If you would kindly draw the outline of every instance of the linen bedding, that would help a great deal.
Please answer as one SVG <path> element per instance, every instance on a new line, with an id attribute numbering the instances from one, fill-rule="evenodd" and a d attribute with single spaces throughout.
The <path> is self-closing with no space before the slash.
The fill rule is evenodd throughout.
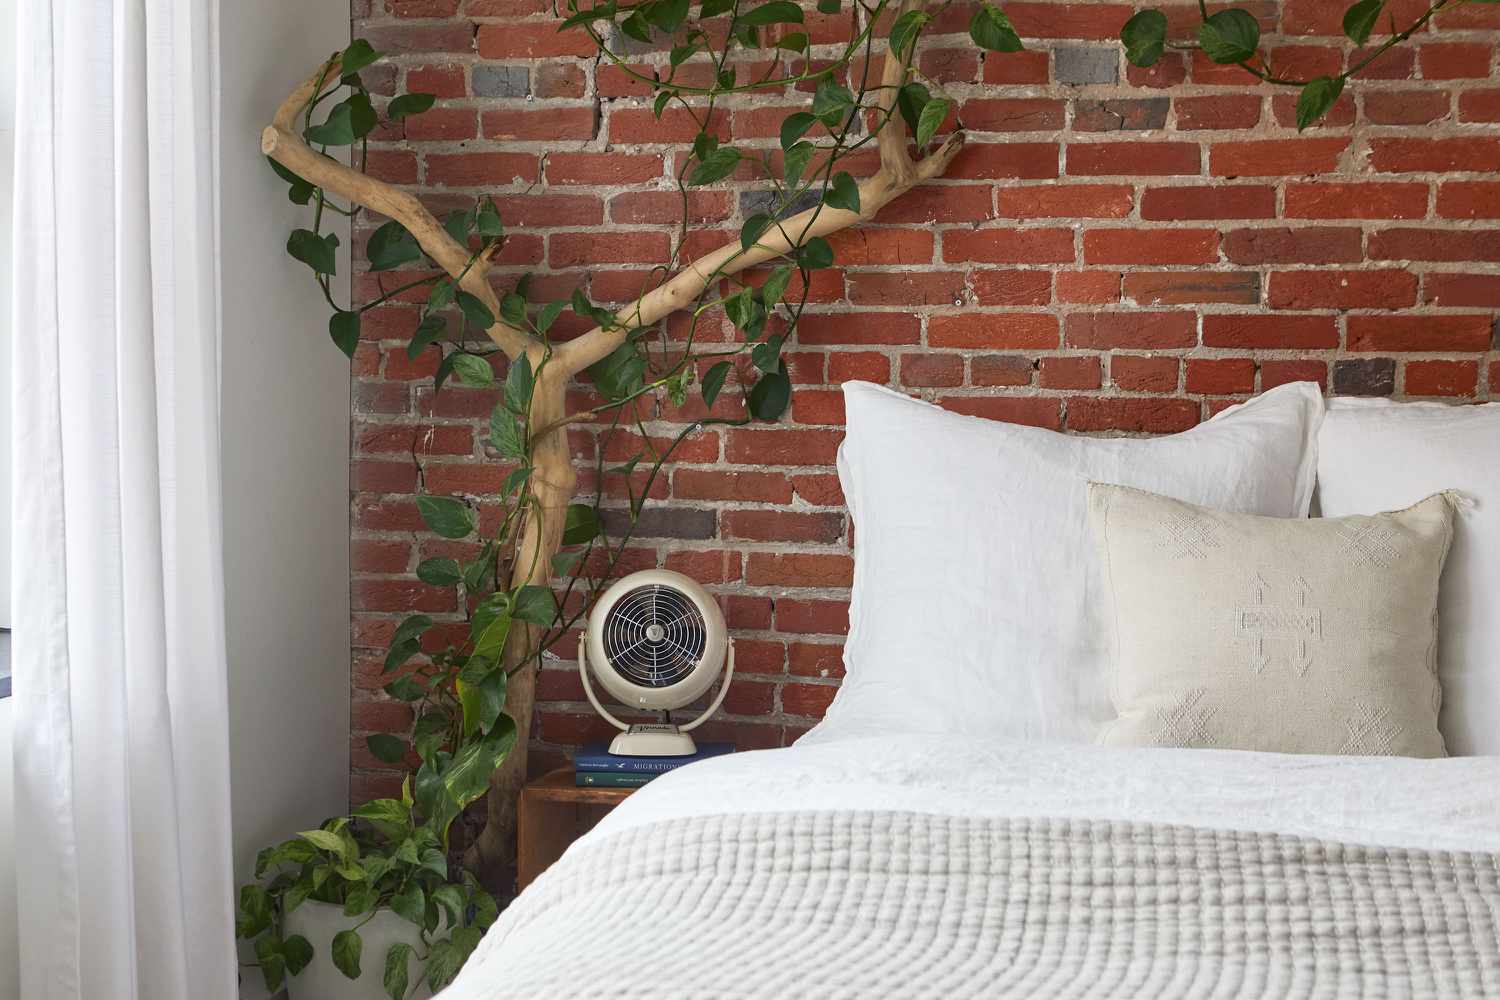
<path id="1" fill-rule="evenodd" d="M 1302 756 L 1195 750 L 1134 750 L 903 737 L 828 742 L 707 760 L 659 779 L 627 800 L 507 909 L 444 998 L 727 997 L 1500 997 L 1500 758 L 1410 759 Z"/>

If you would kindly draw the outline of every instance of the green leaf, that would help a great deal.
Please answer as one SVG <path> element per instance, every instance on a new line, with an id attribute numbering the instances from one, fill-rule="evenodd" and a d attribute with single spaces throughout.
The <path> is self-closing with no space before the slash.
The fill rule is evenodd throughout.
<path id="1" fill-rule="evenodd" d="M 387 952 L 383 977 L 383 985 L 390 1000 L 406 1000 L 409 978 L 409 961 L 413 953 L 412 945 L 402 942 L 392 945 Z"/>
<path id="2" fill-rule="evenodd" d="M 761 295 L 764 306 L 769 311 L 781 300 L 793 272 L 793 268 L 789 265 L 782 265 L 773 270 L 761 287 Z"/>
<path id="3" fill-rule="evenodd" d="M 533 372 L 529 358 L 522 353 L 511 364 L 508 371 L 505 386 L 505 401 L 507 408 L 518 415 L 523 415 L 529 410 L 534 384 Z"/>
<path id="4" fill-rule="evenodd" d="M 706 19 L 719 16 L 731 10 L 735 4 L 735 0 L 704 0 L 700 9 L 700 19 Z"/>
<path id="5" fill-rule="evenodd" d="M 543 334 L 547 333 L 563 310 L 567 307 L 567 303 L 562 301 L 555 301 L 546 305 L 538 312 L 534 324 L 538 332 Z"/>
<path id="6" fill-rule="evenodd" d="M 515 742 L 516 732 L 513 720 L 502 715 L 489 736 L 483 741 L 468 743 L 459 749 L 442 777 L 443 786 L 460 811 L 487 791 L 489 780 Z"/>
<path id="7" fill-rule="evenodd" d="M 651 44 L 651 34 L 649 25 L 640 9 L 636 9 L 620 23 L 621 30 L 629 37 L 645 44 Z"/>
<path id="8" fill-rule="evenodd" d="M 522 296 L 512 293 L 508 293 L 501 298 L 500 310 L 501 319 L 512 327 L 523 328 L 526 324 L 526 302 Z"/>
<path id="9" fill-rule="evenodd" d="M 236 916 L 236 936 L 243 938 L 254 938 L 271 925 L 273 913 L 270 898 L 264 888 L 257 884 L 248 884 L 240 887 L 238 908 Z"/>
<path id="10" fill-rule="evenodd" d="M 289 236 L 286 248 L 289 255 L 310 267 L 317 274 L 335 275 L 336 263 L 335 251 L 339 243 L 338 237 L 332 232 L 321 236 L 311 230 L 303 229 L 296 229 Z"/>
<path id="11" fill-rule="evenodd" d="M 686 182 L 688 186 L 700 186 L 716 182 L 731 174 L 740 162 L 740 153 L 732 147 L 716 147 L 689 173 Z"/>
<path id="12" fill-rule="evenodd" d="M 488 388 L 494 385 L 493 371 L 487 359 L 461 351 L 454 354 L 452 363 L 454 371 L 465 385 L 478 388 Z"/>
<path id="13" fill-rule="evenodd" d="M 780 370 L 781 366 L 780 353 L 783 341 L 781 335 L 776 335 L 757 345 L 752 349 L 751 354 L 752 363 L 762 372 L 769 374 Z"/>
<path id="14" fill-rule="evenodd" d="M 838 14 L 841 8 L 841 0 L 819 0 L 816 6 L 819 13 L 830 14 Z"/>
<path id="15" fill-rule="evenodd" d="M 770 215 L 763 213 L 756 213 L 748 218 L 741 229 L 740 240 L 742 248 L 746 250 L 751 248 L 771 225 L 773 221 Z"/>
<path id="16" fill-rule="evenodd" d="M 831 129 L 836 128 L 843 120 L 854 106 L 855 100 L 851 91 L 831 77 L 825 76 L 820 82 L 815 93 L 812 109 L 813 114 Z"/>
<path id="17" fill-rule="evenodd" d="M 417 578 L 425 583 L 436 586 L 454 586 L 463 579 L 457 561 L 450 557 L 434 557 L 421 561 L 416 570 Z"/>
<path id="18" fill-rule="evenodd" d="M 381 271 L 420 261 L 423 255 L 415 239 L 399 222 L 392 220 L 383 224 L 372 233 L 366 245 L 366 255 L 372 271 Z"/>
<path id="19" fill-rule="evenodd" d="M 347 851 L 347 846 L 344 840 L 337 834 L 331 831 L 320 829 L 300 831 L 297 835 L 319 849 L 344 857 Z"/>
<path id="20" fill-rule="evenodd" d="M 389 648 L 385 659 L 383 672 L 389 672 L 399 668 L 419 652 L 421 648 L 418 639 L 408 639 L 400 642 L 393 642 Z"/>
<path id="21" fill-rule="evenodd" d="M 496 404 L 491 413 L 489 438 L 492 445 L 503 457 L 517 461 L 524 460 L 526 453 L 526 444 L 523 427 L 514 414 L 510 412 L 503 401 Z"/>
<path id="22" fill-rule="evenodd" d="M 764 322 L 764 310 L 760 303 L 756 301 L 753 290 L 747 287 L 724 301 L 724 308 L 726 315 L 737 329 L 747 332 L 758 329 Z"/>
<path id="23" fill-rule="evenodd" d="M 551 570 L 554 576 L 571 576 L 584 559 L 585 553 L 582 549 L 573 551 L 559 552 L 553 555 L 550 561 Z"/>
<path id="24" fill-rule="evenodd" d="M 798 53 L 805 52 L 809 44 L 809 39 L 807 34 L 803 32 L 793 32 L 784 35 L 775 41 L 775 48 Z"/>
<path id="25" fill-rule="evenodd" d="M 312 959 L 314 954 L 311 944 L 306 938 L 300 935 L 293 935 L 285 939 L 281 950 L 288 972 L 293 975 L 299 975 Z"/>
<path id="26" fill-rule="evenodd" d="M 791 385 L 789 377 L 783 369 L 775 372 L 765 374 L 756 382 L 749 395 L 748 406 L 752 415 L 760 420 L 770 422 L 780 418 L 790 401 Z"/>
<path id="27" fill-rule="evenodd" d="M 475 211 L 453 210 L 446 215 L 443 225 L 445 230 L 456 242 L 466 245 L 469 241 L 469 236 L 475 220 Z"/>
<path id="28" fill-rule="evenodd" d="M 402 674 L 383 686 L 383 690 L 390 696 L 399 700 L 409 702 L 420 700 L 427 695 L 428 690 L 410 674 Z"/>
<path id="29" fill-rule="evenodd" d="M 926 86 L 917 82 L 910 82 L 901 87 L 897 93 L 896 106 L 911 133 L 915 135 L 919 126 L 921 112 L 931 99 L 930 92 Z"/>
<path id="30" fill-rule="evenodd" d="M 569 505 L 566 512 L 562 541 L 564 545 L 582 544 L 591 541 L 600 534 L 600 524 L 595 510 L 591 505 L 577 503 Z"/>
<path id="31" fill-rule="evenodd" d="M 763 26 L 778 23 L 803 23 L 804 17 L 801 8 L 788 0 L 773 0 L 740 15 L 739 21 L 744 24 L 754 26 Z"/>
<path id="32" fill-rule="evenodd" d="M 833 208 L 846 210 L 857 213 L 860 209 L 860 197 L 857 184 L 847 172 L 840 171 L 834 175 L 823 195 L 823 202 Z"/>
<path id="33" fill-rule="evenodd" d="M 1158 62 L 1164 50 L 1168 23 L 1166 16 L 1157 9 L 1140 10 L 1126 22 L 1121 31 L 1121 40 L 1124 46 L 1127 60 L 1134 65 L 1147 68 Z"/>
<path id="34" fill-rule="evenodd" d="M 492 540 L 486 542 L 478 556 L 473 560 L 465 564 L 463 568 L 463 582 L 470 591 L 475 591 L 479 590 L 484 577 L 492 565 L 495 551 L 495 544 Z"/>
<path id="35" fill-rule="evenodd" d="M 423 317 L 407 346 L 406 351 L 408 360 L 414 360 L 428 347 L 443 337 L 446 332 L 446 321 L 440 316 L 430 314 Z"/>
<path id="36" fill-rule="evenodd" d="M 807 270 L 815 270 L 829 267 L 833 264 L 834 258 L 832 249 L 826 240 L 820 237 L 814 237 L 798 248 L 796 255 L 800 266 Z"/>
<path id="37" fill-rule="evenodd" d="M 365 137 L 374 129 L 378 122 L 376 113 L 367 94 L 363 92 L 356 92 L 343 102 L 350 110 L 350 120 L 355 139 L 360 139 Z"/>
<path id="38" fill-rule="evenodd" d="M 430 109 L 435 104 L 435 95 L 427 93 L 408 93 L 396 97 L 390 101 L 387 107 L 387 116 L 392 121 L 397 121 L 409 116 L 422 113 Z"/>
<path id="39" fill-rule="evenodd" d="M 446 884 L 433 890 L 431 894 L 432 901 L 441 907 L 447 915 L 449 927 L 457 927 L 462 923 L 467 906 L 462 889 L 456 885 Z"/>
<path id="40" fill-rule="evenodd" d="M 361 976 L 360 963 L 363 942 L 358 932 L 353 930 L 342 930 L 333 937 L 331 948 L 333 961 L 336 967 L 349 979 L 357 979 Z"/>
<path id="41" fill-rule="evenodd" d="M 1214 62 L 1220 64 L 1232 64 L 1246 61 L 1254 57 L 1259 44 L 1260 28 L 1254 16 L 1240 8 L 1231 8 L 1211 15 L 1199 26 L 1199 42 L 1206 56 Z"/>
<path id="42" fill-rule="evenodd" d="M 1321 76 L 1311 81 L 1302 88 L 1296 107 L 1296 124 L 1299 132 L 1323 117 L 1332 107 L 1342 92 L 1344 85 L 1344 76 L 1335 77 Z"/>
<path id="43" fill-rule="evenodd" d="M 903 59 L 910 59 L 911 50 L 922 29 L 931 19 L 930 15 L 920 10 L 909 10 L 902 14 L 893 25 L 890 35 L 890 50 Z"/>
<path id="44" fill-rule="evenodd" d="M 806 134 L 809 129 L 817 122 L 816 116 L 808 112 L 797 112 L 787 117 L 783 122 L 780 128 L 780 143 L 783 150 L 788 149 Z"/>
<path id="45" fill-rule="evenodd" d="M 504 227 L 497 207 L 491 197 L 487 197 L 479 204 L 476 216 L 476 226 L 479 234 L 487 239 L 495 239 L 504 235 Z"/>
<path id="46" fill-rule="evenodd" d="M 341 55 L 340 64 L 340 73 L 345 76 L 355 73 L 378 60 L 383 53 L 376 51 L 365 39 L 354 39 Z"/>
<path id="47" fill-rule="evenodd" d="M 285 958 L 281 951 L 282 945 L 274 932 L 268 932 L 255 941 L 255 950 L 267 988 L 273 993 L 280 989 L 285 977 Z"/>
<path id="48" fill-rule="evenodd" d="M 352 360 L 358 344 L 360 332 L 360 313 L 340 310 L 334 313 L 329 319 L 329 334 L 336 346 L 348 357 Z"/>
<path id="49" fill-rule="evenodd" d="M 465 538 L 475 530 L 476 522 L 474 511 L 462 502 L 451 497 L 424 495 L 416 497 L 418 509 L 424 521 L 431 530 L 444 538 L 455 539 Z"/>
<path id="50" fill-rule="evenodd" d="M 453 979 L 462 966 L 464 958 L 454 946 L 451 939 L 444 938 L 433 943 L 425 969 L 426 977 L 429 988 L 435 993 Z"/>
<path id="51" fill-rule="evenodd" d="M 346 102 L 342 102 L 331 108 L 328 117 L 324 122 L 305 128 L 303 135 L 307 142 L 314 145 L 333 146 L 351 145 L 356 139 L 352 107 Z"/>
<path id="52" fill-rule="evenodd" d="M 624 399 L 641 389 L 647 362 L 633 342 L 626 342 L 617 347 L 612 353 L 589 367 L 587 371 L 596 386 L 607 399 L 616 401 Z"/>
<path id="53" fill-rule="evenodd" d="M 712 366 L 705 374 L 701 383 L 701 393 L 706 406 L 711 407 L 721 392 L 726 379 L 732 366 L 729 361 L 721 361 Z"/>
<path id="54" fill-rule="evenodd" d="M 562 22 L 559 30 L 592 23 L 599 20 L 613 20 L 618 11 L 616 0 L 608 0 L 608 2 L 586 9 L 578 11 Z"/>
<path id="55" fill-rule="evenodd" d="M 788 187 L 795 187 L 800 180 L 803 173 L 810 162 L 815 152 L 815 148 L 811 142 L 802 141 L 796 143 L 786 151 L 784 158 L 784 181 Z"/>
<path id="56" fill-rule="evenodd" d="M 918 125 L 915 135 L 915 141 L 919 149 L 925 147 L 931 140 L 946 118 L 951 104 L 949 100 L 940 98 L 929 101 L 923 108 L 920 114 Z"/>
<path id="57" fill-rule="evenodd" d="M 1002 10 L 986 1 L 974 14 L 970 21 L 969 32 L 974 42 L 982 48 L 993 51 L 1006 52 L 1017 52 L 1023 49 L 1022 42 L 1012 23 Z"/>
<path id="58" fill-rule="evenodd" d="M 468 323 L 477 330 L 482 331 L 488 330 L 495 322 L 493 314 L 484 302 L 474 295 L 466 291 L 458 290 L 456 294 L 456 299 L 460 309 Z"/>
<path id="59" fill-rule="evenodd" d="M 421 926 L 424 921 L 426 902 L 425 892 L 420 884 L 414 880 L 408 882 L 405 887 L 391 898 L 389 905 L 392 911 L 412 923 Z"/>
<path id="60" fill-rule="evenodd" d="M 418 638 L 433 626 L 432 618 L 424 614 L 413 614 L 404 619 L 393 634 L 392 643 L 398 643 Z"/>
<path id="61" fill-rule="evenodd" d="M 513 604 L 513 617 L 543 627 L 550 626 L 557 614 L 557 604 L 550 588 L 532 585 L 528 585 L 520 588 L 516 593 Z"/>
<path id="62" fill-rule="evenodd" d="M 676 31 L 687 18 L 690 7 L 690 0 L 658 0 L 649 6 L 645 15 L 649 23 L 669 35 Z"/>
<path id="63" fill-rule="evenodd" d="M 315 186 L 270 157 L 266 157 L 267 161 L 275 173 L 289 185 L 288 198 L 294 204 L 307 205 L 316 190 Z"/>
<path id="64" fill-rule="evenodd" d="M 474 648 L 474 657 L 492 661 L 498 660 L 508 637 L 511 622 L 511 618 L 507 610 L 486 602 L 474 615 L 470 623 L 471 637 Z"/>
<path id="65" fill-rule="evenodd" d="M 378 759 L 386 763 L 393 764 L 401 763 L 405 758 L 407 747 L 406 741 L 392 735 L 380 733 L 367 736 L 367 746 L 371 753 Z"/>
<path id="66" fill-rule="evenodd" d="M 346 891 L 343 909 L 344 916 L 356 917 L 368 912 L 376 906 L 379 900 L 380 892 L 370 879 L 353 885 Z"/>
<path id="67" fill-rule="evenodd" d="M 1342 21 L 1344 33 L 1358 45 L 1364 45 L 1368 40 L 1384 6 L 1385 0 L 1361 0 L 1347 9 Z"/>

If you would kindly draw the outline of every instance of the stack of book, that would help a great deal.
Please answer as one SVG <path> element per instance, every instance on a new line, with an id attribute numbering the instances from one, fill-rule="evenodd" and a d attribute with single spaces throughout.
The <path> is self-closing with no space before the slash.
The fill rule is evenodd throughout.
<path id="1" fill-rule="evenodd" d="M 699 744 L 694 754 L 678 756 L 626 756 L 611 754 L 604 744 L 590 744 L 583 747 L 575 757 L 575 785 L 580 786 L 627 788 L 640 787 L 660 775 L 692 762 L 733 752 L 735 748 L 733 744 L 725 742 Z"/>

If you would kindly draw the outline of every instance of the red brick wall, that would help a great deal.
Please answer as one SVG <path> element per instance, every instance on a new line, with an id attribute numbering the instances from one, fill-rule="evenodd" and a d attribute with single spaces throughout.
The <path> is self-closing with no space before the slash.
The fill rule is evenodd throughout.
<path id="1" fill-rule="evenodd" d="M 791 364 L 797 387 L 789 417 L 778 426 L 706 431 L 687 443 L 663 484 L 632 564 L 677 567 L 719 590 L 738 643 L 740 670 L 722 718 L 742 747 L 785 744 L 818 719 L 836 688 L 850 574 L 849 526 L 831 463 L 841 432 L 840 381 L 857 378 L 892 384 L 959 411 L 1080 432 L 1172 432 L 1188 427 L 1228 402 L 1292 379 L 1316 379 L 1335 392 L 1482 399 L 1500 395 L 1494 327 L 1500 301 L 1500 86 L 1495 69 L 1500 6 L 1467 6 L 1380 62 L 1342 97 L 1328 126 L 1299 135 L 1290 126 L 1295 94 L 1249 87 L 1244 73 L 1171 52 L 1151 71 L 1127 69 L 1113 41 L 1130 5 L 1080 1 L 1005 4 L 1029 45 L 1022 55 L 980 54 L 963 34 L 969 11 L 953 7 L 922 42 L 920 64 L 959 97 L 970 143 L 942 182 L 909 194 L 870 225 L 836 240 L 840 269 L 818 274 Z M 379 88 L 434 91 L 439 104 L 372 146 L 372 172 L 424 192 L 441 209 L 493 192 L 512 233 L 497 274 L 503 282 L 533 270 L 540 295 L 554 299 L 581 285 L 598 301 L 626 299 L 673 239 L 672 146 L 692 136 L 679 117 L 659 123 L 618 69 L 594 66 L 582 35 L 558 35 L 546 0 L 353 0 L 355 31 L 395 57 L 378 71 Z M 468 389 L 431 397 L 431 364 L 404 360 L 414 307 L 394 306 L 369 317 L 355 367 L 353 435 L 355 730 L 400 724 L 404 709 L 378 695 L 377 659 L 395 616 L 413 609 L 455 612 L 451 594 L 418 584 L 410 571 L 432 548 L 411 503 L 415 489 L 486 495 L 501 477 L 484 459 L 480 425 L 492 401 Z M 1307 75 L 1336 70 L 1348 55 L 1337 34 L 1344 2 L 1247 0 L 1267 24 L 1274 64 Z M 536 748 L 539 767 L 600 726 L 586 710 L 570 663 L 543 672 Z M 809 99 L 791 92 L 731 106 L 718 125 L 740 147 L 773 146 L 782 111 Z M 693 195 L 706 245 L 738 232 L 745 182 Z M 356 797 L 381 780 L 356 736 Z M 814 42 L 840 38 L 841 21 L 812 15 Z M 1426 4 L 1394 0 L 1403 18 Z M 589 434 L 576 434 L 580 454 L 593 453 Z"/>

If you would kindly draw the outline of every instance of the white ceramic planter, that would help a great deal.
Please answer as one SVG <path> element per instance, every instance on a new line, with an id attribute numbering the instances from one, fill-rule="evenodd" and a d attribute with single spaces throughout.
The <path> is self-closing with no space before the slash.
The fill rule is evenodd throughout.
<path id="1" fill-rule="evenodd" d="M 358 930 L 363 941 L 360 977 L 352 981 L 333 964 L 331 946 L 334 935 L 357 924 L 365 917 L 345 917 L 340 906 L 309 900 L 303 903 L 285 919 L 285 934 L 304 936 L 313 947 L 315 957 L 299 975 L 289 977 L 288 992 L 290 1000 L 387 1000 L 383 980 L 387 952 L 392 945 L 405 942 L 417 951 L 409 961 L 408 985 L 420 983 L 426 965 L 416 957 L 424 951 L 418 928 L 389 910 L 381 910 Z M 425 1000 L 432 995 L 423 983 L 407 995 L 418 1000 Z"/>

